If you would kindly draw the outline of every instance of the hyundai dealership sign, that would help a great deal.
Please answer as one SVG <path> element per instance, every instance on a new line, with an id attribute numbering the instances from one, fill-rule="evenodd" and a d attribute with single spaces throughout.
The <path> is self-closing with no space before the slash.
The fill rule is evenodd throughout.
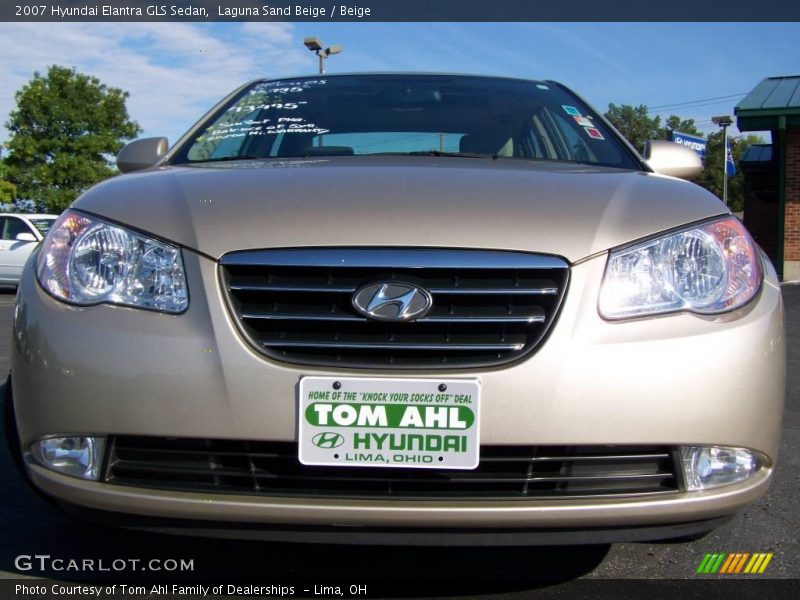
<path id="1" fill-rule="evenodd" d="M 706 154 L 706 148 L 707 140 L 701 137 L 684 133 L 682 132 L 674 131 L 671 133 L 672 141 L 686 146 L 695 151 L 704 159 Z"/>

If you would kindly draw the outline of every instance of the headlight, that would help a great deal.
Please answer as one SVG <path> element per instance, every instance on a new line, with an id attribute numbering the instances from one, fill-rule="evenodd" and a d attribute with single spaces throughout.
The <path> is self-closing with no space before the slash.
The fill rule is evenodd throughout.
<path id="1" fill-rule="evenodd" d="M 52 470 L 88 480 L 98 480 L 105 442 L 105 437 L 52 437 L 35 442 L 31 447 L 32 454 L 40 464 Z"/>
<path id="2" fill-rule="evenodd" d="M 37 276 L 42 287 L 57 298 L 76 305 L 90 305 L 105 303 L 152 309 L 172 313 L 181 313 L 188 307 L 188 292 L 179 248 L 68 209 L 59 218 L 43 243 L 37 262 Z"/>
<path id="3" fill-rule="evenodd" d="M 757 472 L 761 462 L 755 452 L 742 448 L 718 447 L 692 447 L 681 447 L 681 452 L 687 487 L 690 491 L 700 490 L 743 481 L 751 477 Z"/>
<path id="4" fill-rule="evenodd" d="M 737 219 L 730 217 L 674 233 L 611 253 L 600 293 L 599 312 L 606 319 L 616 319 L 679 311 L 689 311 L 704 314 L 720 313 L 738 308 L 753 298 L 760 288 L 762 272 L 756 247 L 747 231 Z"/>

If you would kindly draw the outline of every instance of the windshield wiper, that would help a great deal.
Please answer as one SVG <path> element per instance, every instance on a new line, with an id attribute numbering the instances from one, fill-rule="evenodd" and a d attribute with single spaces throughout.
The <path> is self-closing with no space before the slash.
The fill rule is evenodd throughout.
<path id="1" fill-rule="evenodd" d="M 193 162 L 222 162 L 226 161 L 247 160 L 259 160 L 264 159 L 269 157 L 260 156 L 252 155 L 241 155 L 237 156 L 229 156 L 204 159 L 206 160 L 192 161 Z"/>
<path id="2" fill-rule="evenodd" d="M 435 150 L 427 150 L 425 151 L 412 151 L 405 153 L 396 153 L 399 154 L 404 154 L 410 156 L 424 156 L 447 157 L 456 157 L 473 158 L 490 159 L 495 160 L 501 157 L 497 154 L 486 154 L 470 152 L 451 152 Z"/>

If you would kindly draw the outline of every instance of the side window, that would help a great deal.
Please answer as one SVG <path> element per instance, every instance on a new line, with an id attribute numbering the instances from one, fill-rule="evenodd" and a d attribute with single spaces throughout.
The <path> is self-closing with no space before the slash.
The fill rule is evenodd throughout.
<path id="1" fill-rule="evenodd" d="M 5 217 L 2 227 L 2 239 L 11 241 L 15 240 L 17 235 L 21 233 L 33 233 L 30 229 L 27 224 L 20 219 L 13 217 Z"/>
<path id="2" fill-rule="evenodd" d="M 531 116 L 531 128 L 529 129 L 527 141 L 530 147 L 531 157 L 536 158 L 545 158 L 551 160 L 571 160 L 570 153 L 560 132 L 557 124 L 553 119 L 551 114 L 545 107 Z"/>
<path id="3" fill-rule="evenodd" d="M 557 160 L 559 155 L 552 141 L 552 136 L 549 132 L 541 115 L 539 113 L 532 115 L 529 129 L 523 138 L 528 146 L 527 155 L 532 158 Z"/>
<path id="4" fill-rule="evenodd" d="M 587 144 L 580 136 L 574 127 L 569 123 L 560 115 L 556 113 L 554 117 L 565 143 L 568 147 L 570 155 L 570 159 L 585 162 L 589 161 L 596 162 L 596 158 L 589 148 Z"/>

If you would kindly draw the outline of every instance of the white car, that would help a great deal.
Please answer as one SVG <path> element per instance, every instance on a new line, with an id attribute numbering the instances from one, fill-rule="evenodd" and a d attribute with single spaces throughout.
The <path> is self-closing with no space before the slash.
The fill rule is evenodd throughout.
<path id="1" fill-rule="evenodd" d="M 12 285 L 16 286 L 19 282 L 23 267 L 32 251 L 48 232 L 58 216 L 49 214 L 34 214 L 0 213 L 0 286 Z"/>

